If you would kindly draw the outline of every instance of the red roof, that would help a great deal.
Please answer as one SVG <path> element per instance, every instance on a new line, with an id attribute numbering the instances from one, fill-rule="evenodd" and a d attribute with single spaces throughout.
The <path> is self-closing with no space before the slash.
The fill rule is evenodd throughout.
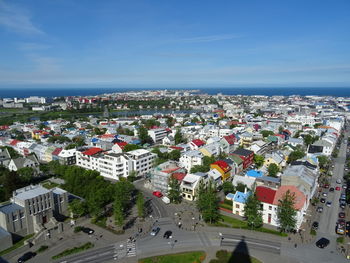
<path id="1" fill-rule="evenodd" d="M 176 146 L 170 146 L 169 148 L 176 150 L 178 150 L 182 151 L 184 148 Z"/>
<path id="2" fill-rule="evenodd" d="M 180 167 L 177 167 L 173 168 L 162 170 L 162 172 L 167 173 L 171 173 L 180 169 Z"/>
<path id="3" fill-rule="evenodd" d="M 257 186 L 256 189 L 256 194 L 259 201 L 262 202 L 272 204 L 274 204 L 274 199 L 276 194 L 276 190 L 267 187 L 261 186 Z"/>
<path id="4" fill-rule="evenodd" d="M 224 139 L 231 145 L 233 145 L 235 143 L 236 139 L 236 138 L 234 134 L 231 135 L 225 136 L 224 135 Z"/>
<path id="5" fill-rule="evenodd" d="M 215 162 L 214 161 L 213 165 L 218 165 L 224 172 L 228 172 L 226 171 L 230 170 L 231 167 L 224 161 L 223 160 L 219 160 Z"/>
<path id="6" fill-rule="evenodd" d="M 4 130 L 9 129 L 9 126 L 7 125 L 1 125 L 0 128 L 0 130 Z"/>
<path id="7" fill-rule="evenodd" d="M 56 148 L 52 153 L 52 155 L 58 155 L 62 150 L 62 148 Z"/>
<path id="8" fill-rule="evenodd" d="M 125 142 L 116 142 L 118 143 L 114 143 L 117 144 L 123 151 L 124 147 L 128 144 Z"/>
<path id="9" fill-rule="evenodd" d="M 182 181 L 183 179 L 186 175 L 186 173 L 174 173 L 173 172 L 172 177 L 179 181 Z"/>
<path id="10" fill-rule="evenodd" d="M 101 152 L 104 151 L 100 148 L 96 147 L 93 147 L 83 152 L 82 153 L 82 154 L 91 156 Z"/>
<path id="11" fill-rule="evenodd" d="M 20 141 L 15 139 L 11 141 L 10 144 L 10 145 L 14 146 L 18 144 L 17 143 L 21 142 Z"/>
<path id="12" fill-rule="evenodd" d="M 192 140 L 192 143 L 199 147 L 205 145 L 205 141 L 204 143 L 203 141 L 199 139 L 194 139 L 196 140 Z"/>

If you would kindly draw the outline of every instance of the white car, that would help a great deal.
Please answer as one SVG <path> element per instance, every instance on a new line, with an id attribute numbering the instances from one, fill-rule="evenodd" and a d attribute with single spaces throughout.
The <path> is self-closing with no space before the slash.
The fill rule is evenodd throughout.
<path id="1" fill-rule="evenodd" d="M 336 182 L 337 184 L 341 184 L 342 183 L 341 179 L 337 179 Z"/>

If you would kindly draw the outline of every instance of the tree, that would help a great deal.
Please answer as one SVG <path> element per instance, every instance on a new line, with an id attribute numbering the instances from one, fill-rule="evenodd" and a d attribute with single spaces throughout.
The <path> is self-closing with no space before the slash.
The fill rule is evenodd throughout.
<path id="1" fill-rule="evenodd" d="M 273 177 L 277 177 L 278 171 L 279 173 L 279 168 L 275 163 L 271 163 L 268 167 L 268 170 L 269 176 Z"/>
<path id="2" fill-rule="evenodd" d="M 151 143 L 153 142 L 151 137 L 148 134 L 148 132 L 146 128 L 142 126 L 140 126 L 138 130 L 138 134 L 140 141 L 141 139 L 141 144 Z"/>
<path id="3" fill-rule="evenodd" d="M 259 168 L 264 164 L 264 156 L 255 154 L 254 157 L 254 162 L 258 169 Z"/>
<path id="4" fill-rule="evenodd" d="M 328 166 L 329 162 L 329 158 L 326 156 L 322 155 L 317 157 L 318 159 L 318 161 L 320 168 L 326 168 Z"/>
<path id="5" fill-rule="evenodd" d="M 122 227 L 124 223 L 125 217 L 123 206 L 121 200 L 116 199 L 114 202 L 113 207 L 115 222 L 116 225 L 120 227 Z"/>
<path id="6" fill-rule="evenodd" d="M 233 193 L 235 192 L 235 188 L 232 183 L 233 182 L 228 181 L 224 181 L 226 182 L 223 182 L 222 187 L 223 191 L 225 194 L 226 196 L 229 193 Z"/>
<path id="7" fill-rule="evenodd" d="M 283 125 L 282 127 L 281 125 L 278 130 L 280 134 L 281 132 L 282 134 L 282 132 L 284 129 Z"/>
<path id="8" fill-rule="evenodd" d="M 248 226 L 254 229 L 257 228 L 261 227 L 263 225 L 262 212 L 261 202 L 257 198 L 256 194 L 250 194 L 246 200 L 246 201 L 244 209 L 244 215 L 246 218 Z"/>
<path id="9" fill-rule="evenodd" d="M 74 199 L 73 201 L 69 203 L 69 209 L 73 215 L 73 218 L 81 217 L 87 213 L 87 206 L 85 201 L 82 201 L 78 199 Z"/>
<path id="10" fill-rule="evenodd" d="M 133 144 L 126 144 L 124 147 L 123 151 L 126 152 L 128 152 L 134 150 L 141 149 L 141 147 L 137 145 Z"/>
<path id="11" fill-rule="evenodd" d="M 175 121 L 173 117 L 169 116 L 168 116 L 166 120 L 166 123 L 168 127 L 172 127 Z"/>
<path id="12" fill-rule="evenodd" d="M 26 183 L 28 183 L 33 179 L 34 175 L 34 169 L 31 167 L 25 167 L 18 169 L 17 173 L 19 174 Z"/>
<path id="13" fill-rule="evenodd" d="M 185 142 L 185 139 L 184 139 L 180 130 L 181 129 L 177 129 L 177 130 L 174 137 L 175 143 L 176 145 L 181 143 Z"/>
<path id="14" fill-rule="evenodd" d="M 138 215 L 138 217 L 143 218 L 144 218 L 145 212 L 144 196 L 143 196 L 142 192 L 138 192 L 136 202 L 137 209 Z"/>
<path id="15" fill-rule="evenodd" d="M 181 195 L 180 182 L 176 179 L 172 177 L 170 177 L 169 182 L 169 187 L 168 196 L 171 202 L 177 204 L 181 202 Z"/>
<path id="16" fill-rule="evenodd" d="M 281 200 L 277 201 L 279 202 L 277 210 L 277 216 L 279 223 L 281 231 L 286 232 L 288 232 L 296 228 L 296 215 L 297 213 L 294 207 L 295 203 L 295 194 L 290 192 L 289 189 L 283 196 Z"/>
<path id="17" fill-rule="evenodd" d="M 264 138 L 270 136 L 268 135 L 273 135 L 274 133 L 274 132 L 266 130 L 261 130 L 260 132 L 263 136 Z"/>
<path id="18" fill-rule="evenodd" d="M 213 223 L 217 222 L 220 218 L 219 205 L 219 199 L 217 196 L 216 190 L 211 180 L 206 188 L 205 188 L 203 183 L 201 181 L 200 184 L 199 189 L 197 193 L 197 199 L 196 204 L 199 211 L 202 215 L 203 218 L 205 222 Z"/>
<path id="19" fill-rule="evenodd" d="M 316 141 L 317 137 L 318 136 L 313 137 L 312 135 L 308 134 L 304 136 L 304 142 L 306 146 L 308 146 L 312 144 Z"/>
<path id="20" fill-rule="evenodd" d="M 134 182 L 136 180 L 137 176 L 137 171 L 133 170 L 134 171 L 131 171 L 127 178 L 128 181 L 130 182 Z"/>
<path id="21" fill-rule="evenodd" d="M 292 152 L 290 154 L 288 158 L 288 161 L 286 162 L 291 163 L 295 161 L 304 157 L 305 156 L 305 152 L 300 149 L 297 149 Z"/>
<path id="22" fill-rule="evenodd" d="M 236 191 L 243 192 L 244 192 L 247 187 L 245 184 L 238 182 L 240 183 L 237 183 L 236 187 Z"/>
<path id="23" fill-rule="evenodd" d="M 178 150 L 172 150 L 168 155 L 169 159 L 176 161 L 177 161 L 179 160 L 181 156 L 181 152 Z"/>

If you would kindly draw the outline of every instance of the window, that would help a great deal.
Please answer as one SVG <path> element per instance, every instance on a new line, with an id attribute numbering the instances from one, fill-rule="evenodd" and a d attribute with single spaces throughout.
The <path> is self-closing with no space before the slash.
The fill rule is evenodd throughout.
<path id="1" fill-rule="evenodd" d="M 14 214 L 13 217 L 13 221 L 17 221 L 18 219 L 17 214 Z"/>
<path id="2" fill-rule="evenodd" d="M 24 212 L 20 212 L 20 218 L 24 218 L 25 216 Z"/>
<path id="3" fill-rule="evenodd" d="M 236 204 L 236 208 L 239 209 L 240 207 L 240 205 L 238 204 Z"/>
<path id="4" fill-rule="evenodd" d="M 272 210 L 272 206 L 269 206 L 269 210 Z"/>

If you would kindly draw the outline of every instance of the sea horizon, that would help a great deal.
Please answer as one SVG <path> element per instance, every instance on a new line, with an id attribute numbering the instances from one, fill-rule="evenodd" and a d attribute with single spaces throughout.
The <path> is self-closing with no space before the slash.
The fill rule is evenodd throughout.
<path id="1" fill-rule="evenodd" d="M 8 88 L 0 88 L 0 98 L 23 98 L 31 96 L 53 97 L 70 96 L 94 96 L 109 93 L 115 93 L 148 90 L 199 90 L 201 94 L 215 95 L 219 93 L 226 95 L 246 95 L 251 96 L 255 95 L 272 96 L 289 96 L 293 95 L 308 96 L 323 96 L 346 97 L 350 97 L 350 87 L 271 87 L 202 87 L 168 87 L 164 88 L 158 87 L 120 87 L 90 86 L 79 86 L 75 85 L 59 86 L 44 85 L 36 86 L 20 86 Z"/>

